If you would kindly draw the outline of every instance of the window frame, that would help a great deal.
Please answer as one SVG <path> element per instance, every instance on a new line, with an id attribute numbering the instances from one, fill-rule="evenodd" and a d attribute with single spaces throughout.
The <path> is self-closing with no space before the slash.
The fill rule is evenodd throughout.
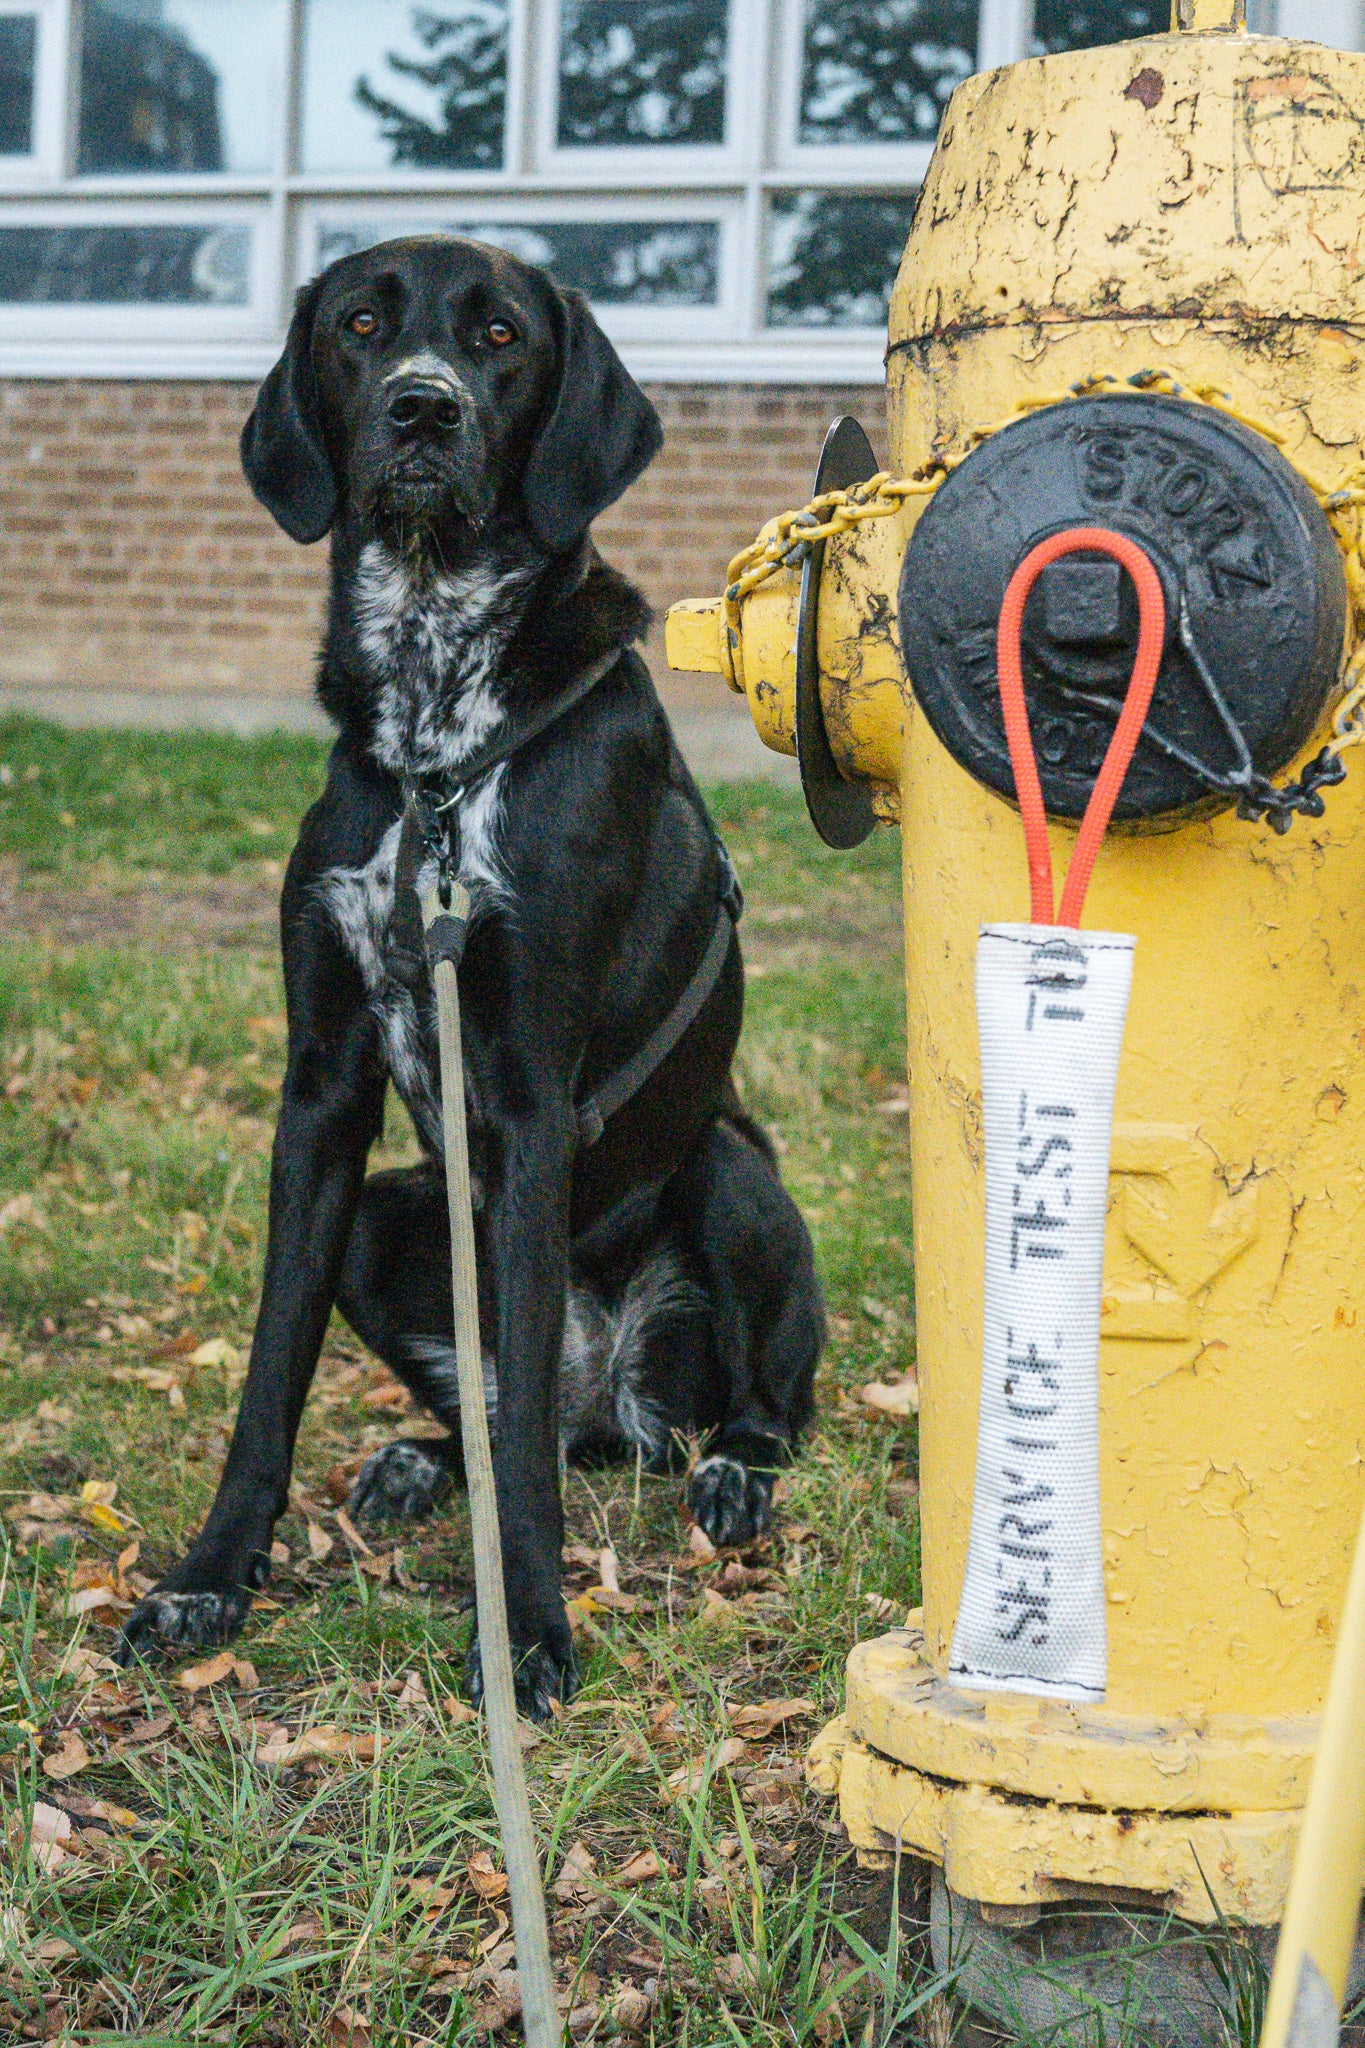
<path id="1" fill-rule="evenodd" d="M 656 339 L 661 324 L 689 323 L 691 338 L 702 342 L 732 340 L 739 320 L 737 258 L 744 227 L 742 206 L 732 194 L 712 192 L 672 196 L 653 191 L 632 193 L 616 191 L 592 193 L 526 192 L 509 194 L 461 193 L 438 199 L 429 194 L 415 195 L 409 207 L 401 196 L 354 203 L 341 194 L 310 202 L 299 210 L 295 247 L 295 284 L 302 286 L 314 277 L 317 232 L 333 220 L 338 226 L 370 218 L 391 223 L 393 233 L 427 225 L 435 229 L 457 221 L 475 228 L 479 220 L 549 224 L 574 221 L 715 222 L 718 228 L 718 295 L 714 305 L 650 307 L 594 302 L 594 314 L 614 342 L 628 344 Z"/>
<path id="2" fill-rule="evenodd" d="M 180 340 L 246 340 L 274 331 L 273 276 L 279 254 L 271 211 L 264 203 L 207 196 L 197 199 L 139 197 L 114 206 L 62 196 L 34 206 L 31 200 L 7 195 L 0 199 L 0 227 L 61 228 L 135 227 L 150 225 L 247 224 L 251 229 L 248 299 L 241 305 L 122 304 L 107 302 L 2 302 L 6 344 L 47 336 L 58 325 L 63 338 L 78 344 L 106 335 L 113 343 L 140 341 L 163 331 Z"/>
<path id="3" fill-rule="evenodd" d="M 885 329 L 770 326 L 766 318 L 771 275 L 769 229 L 774 196 L 787 189 L 912 191 L 922 183 L 932 144 L 800 143 L 796 137 L 805 0 L 729 0 L 725 143 L 610 147 L 559 144 L 555 135 L 562 0 L 509 0 L 506 136 L 502 169 L 316 173 L 301 167 L 305 0 L 282 0 L 276 60 L 283 66 L 282 109 L 272 165 L 262 174 L 146 172 L 79 174 L 75 168 L 83 0 L 0 0 L 0 11 L 38 16 L 33 153 L 0 160 L 0 219 L 63 224 L 248 217 L 253 225 L 251 297 L 247 307 L 6 306 L 0 342 L 0 374 L 257 378 L 270 366 L 285 332 L 295 287 L 306 271 L 315 225 L 323 217 L 432 219 L 715 218 L 721 226 L 719 297 L 714 308 L 598 308 L 635 375 L 671 382 L 880 383 L 884 375 Z M 977 63 L 986 69 L 1023 57 L 1031 37 L 1033 0 L 980 0 Z M 1355 2 L 1365 43 L 1365 0 Z"/>
<path id="4" fill-rule="evenodd" d="M 0 188 L 8 184 L 47 187 L 60 177 L 64 169 L 66 37 L 68 10 L 59 0 L 0 0 L 0 15 L 36 17 L 36 33 L 32 127 L 33 146 L 29 152 L 0 154 Z"/>
<path id="5" fill-rule="evenodd" d="M 770 159 L 775 172 L 789 174 L 789 182 L 803 186 L 826 185 L 847 190 L 854 182 L 906 186 L 908 164 L 915 163 L 914 185 L 921 183 L 934 147 L 933 141 L 892 143 L 846 142 L 803 142 L 799 134 L 804 32 L 809 0 L 787 0 L 778 19 L 775 58 L 776 90 L 772 97 Z M 984 7 L 978 0 L 978 69 Z"/>
<path id="6" fill-rule="evenodd" d="M 691 185 L 728 181 L 742 160 L 737 112 L 744 93 L 743 80 L 754 0 L 725 0 L 727 16 L 727 62 L 722 142 L 622 145 L 563 144 L 558 141 L 559 53 L 562 46 L 563 0 L 532 0 L 537 18 L 532 43 L 536 64 L 532 121 L 529 134 L 531 166 L 549 180 L 583 187 L 628 183 L 668 186 L 683 181 Z"/>

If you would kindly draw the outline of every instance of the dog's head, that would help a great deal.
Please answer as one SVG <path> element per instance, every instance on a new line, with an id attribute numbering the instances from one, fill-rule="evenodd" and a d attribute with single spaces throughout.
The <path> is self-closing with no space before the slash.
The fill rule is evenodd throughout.
<path id="1" fill-rule="evenodd" d="M 658 451 L 662 437 L 658 418 L 579 295 L 557 288 L 544 273 L 493 248 L 450 237 L 398 239 L 336 262 L 300 294 L 283 355 L 263 384 L 242 435 L 243 468 L 255 494 L 294 540 L 312 543 L 344 517 L 359 533 L 403 541 L 431 533 L 446 563 L 470 552 L 494 519 L 520 521 L 550 556 L 573 549 L 593 519 L 625 490 Z"/>

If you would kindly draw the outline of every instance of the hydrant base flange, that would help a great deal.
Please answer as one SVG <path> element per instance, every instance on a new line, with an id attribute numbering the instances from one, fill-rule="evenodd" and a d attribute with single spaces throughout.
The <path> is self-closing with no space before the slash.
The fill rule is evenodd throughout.
<path id="1" fill-rule="evenodd" d="M 1119 1810 L 1179 1813 L 1290 1810 L 1306 1799 L 1318 1722 L 1308 1714 L 1271 1720 L 1249 1715 L 1204 1713 L 1196 1721 L 1175 1715 L 1157 1717 L 1118 1712 L 1102 1704 L 1073 1704 L 1002 1692 L 988 1694 L 962 1688 L 934 1669 L 927 1657 L 917 1612 L 905 1629 L 856 1645 L 848 1658 L 845 1718 L 854 1735 L 885 1756 L 955 1782 L 988 1784 L 1021 1797 Z"/>
<path id="2" fill-rule="evenodd" d="M 899 1849 L 941 1865 L 951 1888 L 962 1897 L 993 1905 L 1043 1905 L 1074 1900 L 1092 1907 L 1146 1905 L 1198 1924 L 1274 1925 L 1282 1913 L 1301 1813 L 1182 1814 L 1126 1813 L 1025 1801 L 983 1785 L 957 1785 L 879 1756 L 835 1724 L 826 1733 L 846 1736 L 837 1772 L 840 1816 L 853 1847 L 886 1855 Z"/>

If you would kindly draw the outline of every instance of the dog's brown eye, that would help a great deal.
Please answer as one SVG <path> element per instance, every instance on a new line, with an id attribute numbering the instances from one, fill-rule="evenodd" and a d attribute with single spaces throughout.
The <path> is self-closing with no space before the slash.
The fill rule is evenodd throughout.
<path id="1" fill-rule="evenodd" d="M 347 323 L 351 331 L 359 336 L 366 337 L 373 333 L 379 324 L 376 315 L 368 309 L 361 309 L 352 314 Z"/>
<path id="2" fill-rule="evenodd" d="M 507 323 L 500 320 L 491 321 L 486 331 L 488 341 L 496 348 L 504 347 L 516 340 L 516 331 Z"/>

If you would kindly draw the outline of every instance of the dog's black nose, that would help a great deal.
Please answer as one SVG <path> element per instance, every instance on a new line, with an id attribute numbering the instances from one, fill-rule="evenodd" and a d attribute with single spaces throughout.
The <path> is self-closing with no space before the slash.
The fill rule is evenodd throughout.
<path id="1" fill-rule="evenodd" d="M 396 385 L 390 392 L 387 407 L 388 416 L 393 425 L 404 431 L 421 430 L 446 433 L 458 424 L 460 417 L 459 401 L 447 385 L 430 379 L 409 378 Z"/>

